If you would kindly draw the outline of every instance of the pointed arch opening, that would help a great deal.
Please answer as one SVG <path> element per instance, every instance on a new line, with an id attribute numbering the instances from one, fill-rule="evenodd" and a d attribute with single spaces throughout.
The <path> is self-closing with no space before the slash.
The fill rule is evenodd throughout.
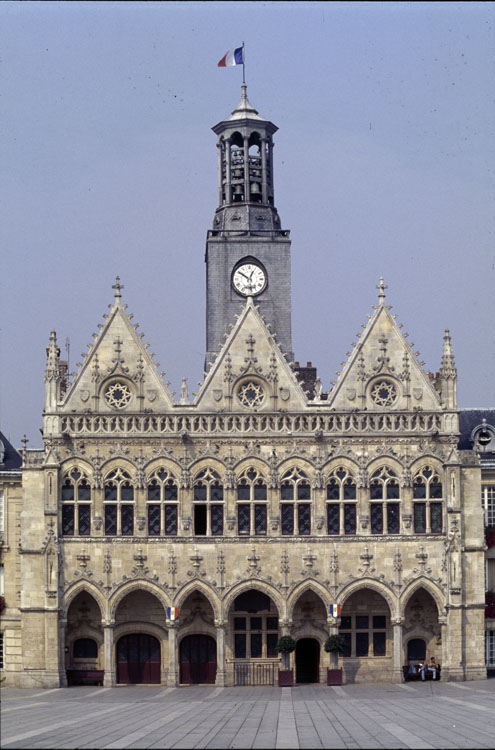
<path id="1" fill-rule="evenodd" d="M 84 589 L 75 595 L 68 607 L 65 642 L 66 646 L 65 661 L 68 685 L 89 684 L 102 684 L 104 675 L 103 632 L 100 606 L 93 596 Z"/>

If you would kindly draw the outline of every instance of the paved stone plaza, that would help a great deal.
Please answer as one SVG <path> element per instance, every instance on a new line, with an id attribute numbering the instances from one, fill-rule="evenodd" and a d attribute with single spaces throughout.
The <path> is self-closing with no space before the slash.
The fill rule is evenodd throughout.
<path id="1" fill-rule="evenodd" d="M 2 748 L 347 748 L 493 748 L 495 736 L 495 680 L 461 683 L 431 683 L 360 685 L 329 687 L 317 684 L 290 688 L 260 687 L 217 688 L 211 687 L 164 688 L 131 686 L 115 688 L 77 687 L 39 690 L 4 688 L 2 692 Z"/>

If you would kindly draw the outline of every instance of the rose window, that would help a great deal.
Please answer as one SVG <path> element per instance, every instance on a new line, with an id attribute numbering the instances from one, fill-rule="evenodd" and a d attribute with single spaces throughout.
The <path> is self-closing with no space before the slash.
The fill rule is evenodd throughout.
<path id="1" fill-rule="evenodd" d="M 107 402 L 111 407 L 120 409 L 123 408 L 129 404 L 132 395 L 128 386 L 122 382 L 115 382 L 109 385 L 105 391 L 105 398 Z"/>
<path id="2" fill-rule="evenodd" d="M 253 381 L 249 381 L 240 385 L 237 391 L 237 395 L 241 404 L 244 406 L 253 408 L 259 406 L 263 403 L 265 396 L 264 390 L 260 383 Z"/>
<path id="3" fill-rule="evenodd" d="M 371 389 L 371 398 L 376 405 L 383 407 L 391 406 L 397 400 L 397 388 L 390 380 L 381 380 L 374 383 Z"/>

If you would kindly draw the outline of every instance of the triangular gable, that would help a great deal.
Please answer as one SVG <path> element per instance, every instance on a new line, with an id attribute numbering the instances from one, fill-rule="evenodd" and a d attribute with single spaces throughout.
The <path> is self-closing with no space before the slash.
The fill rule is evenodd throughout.
<path id="1" fill-rule="evenodd" d="M 173 406 L 172 397 L 147 349 L 136 330 L 138 326 L 131 323 L 131 318 L 117 299 L 106 317 L 106 321 L 91 347 L 62 402 L 60 412 L 87 411 L 109 413 L 117 413 L 170 410 Z"/>
<path id="2" fill-rule="evenodd" d="M 328 406 L 337 409 L 365 409 L 369 411 L 410 410 L 419 407 L 425 410 L 440 410 L 440 399 L 432 384 L 387 306 L 382 302 L 376 308 L 353 350 L 328 398 Z"/>
<path id="3" fill-rule="evenodd" d="M 203 410 L 246 412 L 258 411 L 299 410 L 307 405 L 307 400 L 300 384 L 254 304 L 252 298 L 248 297 L 246 304 L 226 340 L 225 344 L 212 365 L 194 403 Z"/>

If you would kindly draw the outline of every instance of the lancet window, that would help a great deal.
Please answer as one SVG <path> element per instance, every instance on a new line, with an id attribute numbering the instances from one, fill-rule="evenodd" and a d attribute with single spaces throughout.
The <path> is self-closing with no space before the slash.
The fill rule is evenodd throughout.
<path id="1" fill-rule="evenodd" d="M 326 489 L 327 509 L 327 532 L 329 535 L 350 534 L 356 534 L 356 508 L 357 492 L 355 479 L 344 467 L 338 467 L 329 477 Z"/>
<path id="2" fill-rule="evenodd" d="M 206 468 L 197 475 L 194 483 L 193 494 L 194 534 L 198 536 L 216 536 L 223 535 L 224 499 L 224 490 L 219 473 L 210 468 Z"/>
<path id="3" fill-rule="evenodd" d="M 88 478 L 79 468 L 74 468 L 63 477 L 61 491 L 62 507 L 62 534 L 66 536 L 89 536 L 91 533 L 91 489 Z"/>
<path id="4" fill-rule="evenodd" d="M 400 500 L 400 488 L 397 476 L 389 467 L 384 466 L 373 474 L 370 483 L 370 519 L 371 533 L 376 534 L 388 533 L 389 534 L 396 534 L 400 533 L 400 502 L 394 502 Z"/>
<path id="5" fill-rule="evenodd" d="M 438 474 L 429 466 L 425 466 L 415 475 L 413 483 L 413 524 L 415 533 L 441 533 L 443 528 L 443 488 L 441 480 Z"/>
<path id="6" fill-rule="evenodd" d="M 267 531 L 267 487 L 265 479 L 252 467 L 241 474 L 237 484 L 237 513 L 238 535 L 266 535 Z"/>
<path id="7" fill-rule="evenodd" d="M 104 485 L 104 512 L 105 534 L 111 536 L 119 535 L 126 536 L 132 536 L 134 533 L 134 489 L 130 474 L 119 467 L 110 473 L 106 478 Z"/>
<path id="8" fill-rule="evenodd" d="M 177 535 L 178 529 L 178 486 L 175 477 L 165 469 L 161 468 L 152 473 L 148 479 L 147 486 L 147 512 L 148 534 L 153 537 L 162 535 L 171 536 Z"/>
<path id="9" fill-rule="evenodd" d="M 311 531 L 311 489 L 308 478 L 305 472 L 297 467 L 288 471 L 282 478 L 280 492 L 281 504 L 280 502 L 281 527 L 283 535 L 309 535 Z"/>

